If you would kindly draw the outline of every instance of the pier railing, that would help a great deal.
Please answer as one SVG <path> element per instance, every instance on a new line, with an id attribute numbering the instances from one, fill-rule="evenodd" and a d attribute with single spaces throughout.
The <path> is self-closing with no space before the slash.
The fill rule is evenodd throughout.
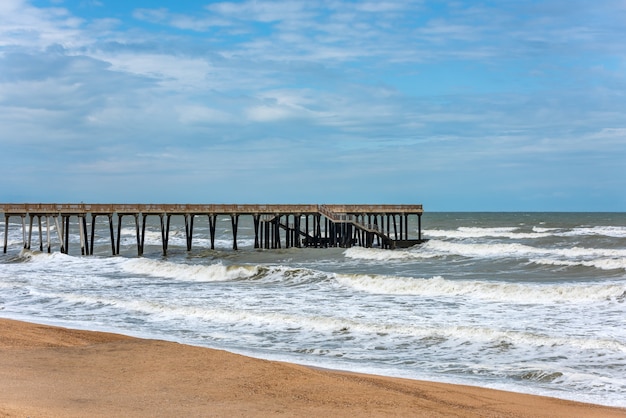
<path id="1" fill-rule="evenodd" d="M 244 214 L 254 214 L 317 213 L 319 205 L 303 204 L 92 204 L 88 203 L 68 204 L 25 203 L 21 204 L 0 204 L 0 213 L 17 214 L 24 214 L 35 213 L 39 214 L 72 213 L 94 213 L 98 214 L 117 213 L 138 213 L 157 214 L 161 213 L 202 214 L 208 213 L 225 214 L 235 213 Z"/>

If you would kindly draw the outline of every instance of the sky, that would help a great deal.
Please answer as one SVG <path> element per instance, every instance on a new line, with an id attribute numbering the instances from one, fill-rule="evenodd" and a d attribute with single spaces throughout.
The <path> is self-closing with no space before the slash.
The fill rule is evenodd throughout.
<path id="1" fill-rule="evenodd" d="M 1 0 L 0 9 L 0 203 L 322 203 L 423 204 L 426 211 L 626 211 L 626 0 L 505 0 L 491 1 L 399 0 L 241 1 L 91 0 Z"/>

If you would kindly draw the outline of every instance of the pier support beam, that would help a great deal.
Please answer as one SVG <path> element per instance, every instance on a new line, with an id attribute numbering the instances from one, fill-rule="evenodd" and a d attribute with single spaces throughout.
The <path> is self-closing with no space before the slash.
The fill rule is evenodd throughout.
<path id="1" fill-rule="evenodd" d="M 116 243 L 114 231 L 113 220 L 113 214 L 109 214 L 106 216 L 108 216 L 111 244 L 112 254 L 114 257 L 117 253 L 116 252 Z"/>
<path id="2" fill-rule="evenodd" d="M 89 254 L 93 256 L 94 251 L 95 231 L 95 229 L 97 214 L 92 214 L 91 217 L 91 228 L 90 241 Z"/>
<path id="3" fill-rule="evenodd" d="M 59 224 L 59 220 L 57 214 L 52 217 L 54 218 L 55 226 L 60 245 L 60 251 L 61 253 L 65 253 L 63 235 L 63 230 L 60 226 Z M 62 226 L 63 222 L 61 222 Z"/>
<path id="4" fill-rule="evenodd" d="M 409 240 L 409 234 L 408 223 L 409 225 L 408 218 L 408 214 L 405 214 L 405 240 Z"/>
<path id="5" fill-rule="evenodd" d="M 85 214 L 78 215 L 78 223 L 80 243 L 81 251 L 81 255 L 88 255 L 89 248 L 88 246 L 88 242 L 86 242 L 87 238 L 86 223 L 85 216 Z"/>
<path id="6" fill-rule="evenodd" d="M 170 219 L 171 215 L 167 214 L 159 214 L 160 220 L 161 236 L 163 256 L 167 256 L 168 245 L 169 241 Z"/>
<path id="7" fill-rule="evenodd" d="M 137 248 L 138 256 L 143 256 L 143 248 L 145 232 L 145 217 L 139 213 L 134 213 L 136 233 L 137 244 Z M 140 222 L 142 226 L 140 230 L 140 228 Z"/>
<path id="8" fill-rule="evenodd" d="M 316 247 L 320 247 L 322 246 L 321 243 L 322 236 L 321 229 L 321 216 L 320 214 L 316 214 L 314 219 L 316 219 L 317 226 L 316 235 Z"/>
<path id="9" fill-rule="evenodd" d="M 47 247 L 47 253 L 51 253 L 51 241 L 50 222 L 49 217 L 50 216 L 46 215 L 46 227 Z"/>
<path id="10" fill-rule="evenodd" d="M 254 243 L 254 248 L 257 249 L 260 247 L 260 239 L 259 234 L 260 232 L 259 228 L 260 224 L 260 215 L 254 213 L 253 218 L 254 232 L 255 236 Z"/>
<path id="11" fill-rule="evenodd" d="M 187 251 L 191 251 L 192 247 L 193 232 L 194 216 L 193 214 L 185 214 L 184 217 L 185 221 L 185 225 L 186 241 Z"/>
<path id="12" fill-rule="evenodd" d="M 33 226 L 33 222 L 35 215 L 31 214 L 29 217 L 29 225 L 28 238 L 27 245 L 24 247 L 30 250 L 31 249 L 32 233 Z"/>
<path id="13" fill-rule="evenodd" d="M 266 249 L 270 249 L 271 247 L 271 226 L 269 221 L 265 221 L 263 222 L 264 226 L 264 248 Z"/>
<path id="14" fill-rule="evenodd" d="M 97 215 L 92 214 L 91 217 L 91 232 L 89 244 L 89 254 L 93 256 L 93 243 L 96 239 L 96 219 Z"/>
<path id="15" fill-rule="evenodd" d="M 8 240 L 9 226 L 9 219 L 10 215 L 6 215 L 5 213 L 5 225 L 4 244 L 4 248 L 3 253 L 7 253 Z"/>
<path id="16" fill-rule="evenodd" d="M 280 235 L 280 215 L 275 216 L 274 225 L 274 242 L 272 248 L 276 249 L 280 249 L 281 248 Z"/>
<path id="17" fill-rule="evenodd" d="M 210 238 L 211 246 L 211 250 L 215 250 L 215 237 L 216 231 L 217 215 L 213 214 L 209 215 Z"/>
<path id="18" fill-rule="evenodd" d="M 25 219 L 25 215 L 23 215 L 21 216 L 22 226 L 23 248 L 27 248 L 26 233 Z"/>
<path id="19" fill-rule="evenodd" d="M 294 233 L 295 247 L 297 248 L 301 248 L 301 229 L 300 231 L 301 225 L 301 214 L 296 214 L 298 215 L 294 215 Z"/>
<path id="20" fill-rule="evenodd" d="M 233 239 L 233 250 L 238 250 L 237 243 L 237 232 L 238 228 L 239 214 L 231 214 L 231 220 Z"/>
<path id="21" fill-rule="evenodd" d="M 421 214 L 418 214 L 418 240 L 422 241 L 422 233 L 421 218 Z"/>
<path id="22" fill-rule="evenodd" d="M 118 222 L 116 246 L 115 255 L 119 255 L 120 251 L 120 247 L 121 235 L 122 224 L 123 214 L 119 213 L 118 214 Z"/>

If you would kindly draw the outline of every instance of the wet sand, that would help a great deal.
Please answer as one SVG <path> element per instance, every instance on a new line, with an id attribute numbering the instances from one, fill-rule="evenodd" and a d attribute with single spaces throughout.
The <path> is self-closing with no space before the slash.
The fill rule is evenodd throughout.
<path id="1" fill-rule="evenodd" d="M 155 340 L 139 339 L 116 334 L 75 330 L 0 319 L 0 417 L 107 417 L 114 416 L 137 417 L 249 417 L 285 416 L 294 417 L 333 416 L 365 417 L 374 416 L 461 417 L 626 417 L 626 409 L 621 409 L 481 388 L 315 369 L 292 364 L 255 359 L 222 351 Z"/>

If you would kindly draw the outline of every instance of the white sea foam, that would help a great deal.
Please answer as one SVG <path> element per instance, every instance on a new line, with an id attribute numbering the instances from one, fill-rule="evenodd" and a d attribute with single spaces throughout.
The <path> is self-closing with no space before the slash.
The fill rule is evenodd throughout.
<path id="1" fill-rule="evenodd" d="M 430 240 L 424 247 L 425 250 L 439 253 L 443 255 L 458 255 L 468 257 L 486 258 L 499 257 L 514 257 L 527 256 L 530 254 L 544 254 L 545 250 L 517 243 L 467 243 L 446 241 L 434 240 Z"/>
<path id="2" fill-rule="evenodd" d="M 344 255 L 346 258 L 377 261 L 388 261 L 427 258 L 435 257 L 437 255 L 426 251 L 424 251 L 420 248 L 415 249 L 395 250 L 391 251 L 383 249 L 358 247 L 352 247 L 345 250 Z"/>
<path id="3" fill-rule="evenodd" d="M 520 232 L 518 227 L 503 227 L 491 228 L 469 227 L 460 227 L 454 230 L 425 230 L 423 234 L 427 237 L 440 238 L 469 239 L 474 238 L 498 238 L 521 239 L 534 239 L 547 237 L 552 234 L 547 231 Z"/>
<path id="4" fill-rule="evenodd" d="M 598 338 L 592 339 L 573 336 L 555 336 L 534 332 L 514 330 L 499 330 L 491 327 L 462 325 L 440 325 L 435 327 L 425 324 L 410 324 L 402 321 L 382 323 L 372 318 L 352 318 L 330 315 L 307 314 L 301 311 L 277 312 L 273 310 L 243 309 L 233 306 L 190 305 L 185 306 L 167 301 L 158 301 L 147 299 L 117 299 L 70 294 L 41 293 L 40 296 L 57 299 L 63 305 L 81 305 L 83 311 L 119 309 L 128 312 L 142 313 L 168 321 L 206 321 L 219 329 L 223 327 L 263 329 L 267 333 L 275 333 L 276 339 L 288 329 L 297 330 L 301 338 L 310 338 L 309 333 L 322 333 L 336 335 L 359 335 L 362 339 L 369 335 L 386 335 L 389 339 L 388 343 L 393 344 L 395 340 L 403 340 L 407 337 L 416 338 L 425 343 L 452 347 L 471 344 L 480 347 L 491 347 L 495 349 L 508 347 L 529 348 L 551 347 L 551 351 L 562 350 L 586 350 L 596 352 L 626 353 L 626 344 L 611 338 Z"/>
<path id="5" fill-rule="evenodd" d="M 539 227 L 535 226 L 531 229 L 535 232 L 540 233 L 546 233 L 551 232 L 560 231 L 563 229 L 557 228 L 551 228 Z"/>
<path id="6" fill-rule="evenodd" d="M 616 257 L 618 258 L 601 258 L 589 260 L 556 259 L 552 258 L 542 258 L 530 259 L 530 262 L 543 265 L 564 266 L 581 266 L 597 268 L 603 270 L 626 270 L 626 258 Z"/>
<path id="7" fill-rule="evenodd" d="M 571 248 L 537 247 L 515 243 L 495 243 L 491 244 L 483 243 L 466 243 L 432 240 L 423 246 L 423 250 L 438 252 L 442 254 L 457 255 L 468 257 L 487 258 L 499 258 L 504 257 L 521 258 L 541 256 L 551 256 L 568 259 L 579 260 L 589 260 L 597 258 L 604 259 L 617 259 L 626 257 L 626 249 L 596 248 L 570 247 Z"/>
<path id="8" fill-rule="evenodd" d="M 431 240 L 414 249 L 404 250 L 397 250 L 391 251 L 367 248 L 355 247 L 348 249 L 344 254 L 349 258 L 381 261 L 396 260 L 402 260 L 422 258 L 430 258 L 438 256 L 455 255 L 467 257 L 486 258 L 499 258 L 503 256 L 514 257 L 527 257 L 530 255 L 542 255 L 555 251 L 552 249 L 543 249 L 515 243 L 498 243 L 488 244 L 468 243 L 438 240 Z"/>
<path id="9" fill-rule="evenodd" d="M 101 269 L 106 266 L 116 266 L 125 262 L 126 259 L 114 257 L 99 257 L 72 255 L 59 252 L 53 252 L 49 253 L 40 251 L 23 249 L 20 253 L 20 257 L 33 263 L 36 263 L 63 266 L 75 265 L 84 268 L 92 268 Z"/>
<path id="10" fill-rule="evenodd" d="M 443 256 L 457 256 L 481 259 L 501 259 L 505 257 L 521 260 L 526 259 L 530 262 L 538 264 L 561 266 L 575 266 L 579 265 L 606 270 L 615 269 L 626 269 L 626 249 L 620 248 L 585 248 L 581 247 L 559 248 L 535 247 L 517 243 L 471 243 L 437 240 L 432 240 L 413 249 L 391 251 L 378 249 L 355 247 L 346 250 L 344 254 L 346 258 L 376 261 L 404 261 L 414 259 L 424 259 Z"/>
<path id="11" fill-rule="evenodd" d="M 144 274 L 149 276 L 166 278 L 178 280 L 204 282 L 226 281 L 249 278 L 259 273 L 258 266 L 227 266 L 220 263 L 209 265 L 197 265 L 174 263 L 166 261 L 154 260 L 141 258 L 139 259 L 131 259 L 125 262 L 122 267 L 126 272 L 136 274 Z"/>
<path id="12" fill-rule="evenodd" d="M 483 238 L 532 239 L 543 238 L 553 236 L 559 237 L 578 236 L 591 236 L 595 235 L 616 238 L 622 238 L 626 237 L 626 227 L 622 226 L 603 226 L 564 228 L 550 228 L 533 226 L 531 232 L 527 232 L 518 227 L 460 227 L 454 230 L 438 229 L 428 229 L 424 230 L 424 236 L 432 238 L 445 238 L 460 239 Z"/>
<path id="13" fill-rule="evenodd" d="M 413 295 L 425 297 L 458 296 L 467 296 L 478 299 L 525 304 L 542 303 L 571 303 L 600 301 L 623 298 L 626 288 L 626 283 L 607 283 L 597 284 L 593 283 L 571 284 L 530 284 L 518 283 L 452 280 L 447 280 L 440 276 L 429 278 L 417 278 L 377 275 L 349 274 L 336 274 L 335 278 L 340 284 L 363 292 L 379 294 L 400 295 Z"/>
<path id="14" fill-rule="evenodd" d="M 574 228 L 570 231 L 564 232 L 561 234 L 564 236 L 583 236 L 596 235 L 617 238 L 626 238 L 626 226 L 594 226 L 592 227 L 580 227 Z"/>

